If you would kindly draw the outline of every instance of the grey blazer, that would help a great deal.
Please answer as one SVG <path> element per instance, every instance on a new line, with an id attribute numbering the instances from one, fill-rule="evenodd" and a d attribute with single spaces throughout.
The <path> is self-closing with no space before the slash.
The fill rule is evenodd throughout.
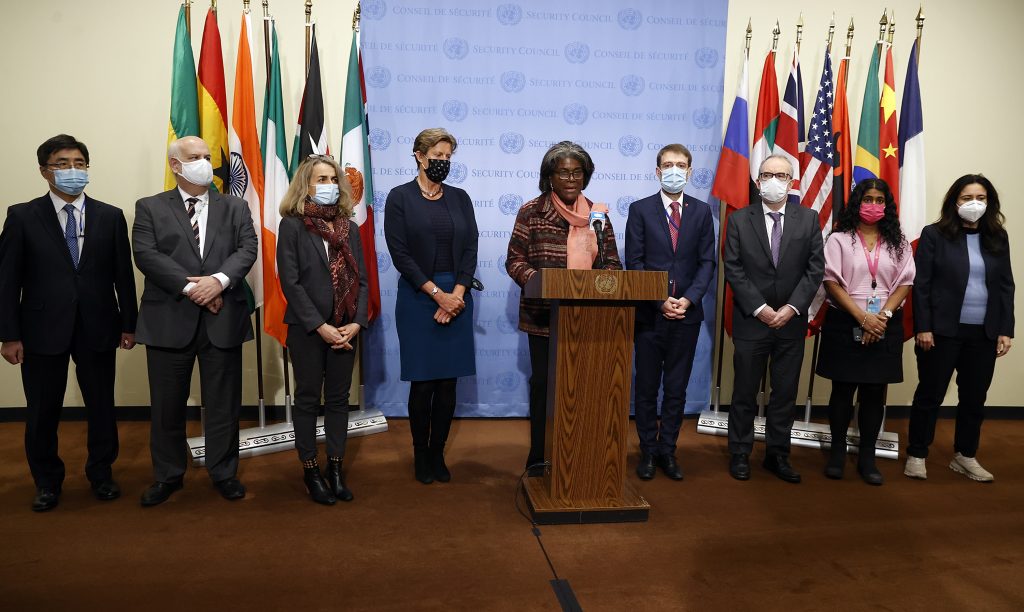
<path id="1" fill-rule="evenodd" d="M 136 265 L 145 277 L 136 335 L 138 343 L 162 348 L 184 348 L 192 339 L 202 316 L 211 342 L 219 348 L 232 348 L 254 338 L 243 280 L 257 258 L 258 243 L 248 206 L 243 199 L 210 191 L 204 254 L 201 259 L 181 195 L 176 188 L 160 194 L 140 199 L 137 203 L 132 235 L 132 244 Z M 229 287 L 223 292 L 224 306 L 216 315 L 195 304 L 181 293 L 189 276 L 205 276 L 223 272 L 229 279 Z"/>
<path id="2" fill-rule="evenodd" d="M 733 292 L 733 337 L 740 339 L 755 340 L 768 337 L 772 330 L 752 314 L 763 303 L 777 309 L 789 303 L 799 311 L 800 316 L 794 316 L 785 327 L 778 331 L 780 337 L 797 339 L 805 336 L 808 310 L 824 275 L 823 243 L 817 212 L 793 203 L 786 204 L 778 267 L 773 266 L 761 201 L 730 214 L 727 223 L 724 261 L 725 277 Z"/>
<path id="3" fill-rule="evenodd" d="M 326 251 L 322 237 L 309 232 L 301 217 L 283 217 L 279 226 L 276 257 L 281 287 L 288 304 L 283 321 L 290 325 L 298 325 L 307 333 L 313 332 L 332 316 L 334 304 L 334 294 Z M 368 292 L 366 274 L 358 226 L 350 220 L 348 243 L 356 263 L 359 276 L 359 289 L 356 304 L 356 312 L 352 321 L 365 328 L 367 324 L 367 308 Z"/>

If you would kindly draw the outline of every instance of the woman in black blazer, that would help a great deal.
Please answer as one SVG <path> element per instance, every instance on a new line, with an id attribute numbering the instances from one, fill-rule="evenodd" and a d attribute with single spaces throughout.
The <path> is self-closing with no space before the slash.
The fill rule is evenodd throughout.
<path id="1" fill-rule="evenodd" d="M 919 381 L 914 397 L 909 426 L 909 442 L 905 476 L 921 479 L 927 478 L 925 459 L 934 437 L 937 415 L 953 372 L 957 371 L 958 402 L 953 457 L 949 468 L 976 481 L 991 482 L 994 477 L 976 461 L 986 396 L 994 372 L 995 360 L 1011 350 L 1014 322 L 1014 288 L 1007 235 L 997 193 L 991 182 L 982 175 L 970 174 L 957 179 L 945 195 L 939 221 L 923 229 L 916 254 L 917 276 L 913 291 L 913 306 Z"/>
<path id="2" fill-rule="evenodd" d="M 337 500 L 352 501 L 353 495 L 346 485 L 342 469 L 348 429 L 348 404 L 357 335 L 367 324 L 367 283 L 358 228 L 352 220 L 352 203 L 349 187 L 342 170 L 333 158 L 326 156 L 310 156 L 300 165 L 280 206 L 282 217 L 279 227 L 276 257 L 281 286 L 288 303 L 284 318 L 288 325 L 287 346 L 290 352 L 296 381 L 294 416 L 295 445 L 304 469 L 304 482 L 313 501 L 331 506 Z M 317 466 L 316 423 L 321 399 L 323 390 L 324 419 L 328 464 L 326 483 Z"/>
<path id="3" fill-rule="evenodd" d="M 415 461 L 415 478 L 423 483 L 448 482 L 451 476 L 444 459 L 444 450 L 455 409 L 457 377 L 475 375 L 475 359 L 472 322 L 473 304 L 469 291 L 477 263 L 478 233 L 471 199 L 465 191 L 443 183 L 449 172 L 451 156 L 458 144 L 454 137 L 441 127 L 423 130 L 415 139 L 413 151 L 419 172 L 414 180 L 394 188 L 388 195 L 385 207 L 385 237 L 394 265 L 401 275 L 398 284 L 395 317 L 400 344 L 401 380 L 411 382 L 408 406 Z"/>

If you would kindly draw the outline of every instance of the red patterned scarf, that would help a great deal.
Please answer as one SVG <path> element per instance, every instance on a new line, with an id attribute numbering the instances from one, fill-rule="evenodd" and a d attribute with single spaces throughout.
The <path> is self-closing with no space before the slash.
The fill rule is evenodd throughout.
<path id="1" fill-rule="evenodd" d="M 326 241 L 328 246 L 328 260 L 334 294 L 334 304 L 331 324 L 337 326 L 346 320 L 351 322 L 355 316 L 359 282 L 358 268 L 348 241 L 350 226 L 349 219 L 343 215 L 340 207 L 336 205 L 322 206 L 308 200 L 303 205 L 303 221 L 309 231 Z M 333 228 L 327 222 L 332 222 Z"/>

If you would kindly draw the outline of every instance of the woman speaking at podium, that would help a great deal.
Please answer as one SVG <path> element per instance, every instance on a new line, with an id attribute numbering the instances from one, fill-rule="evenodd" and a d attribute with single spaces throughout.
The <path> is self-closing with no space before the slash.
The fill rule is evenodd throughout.
<path id="1" fill-rule="evenodd" d="M 506 271 L 521 288 L 542 268 L 622 270 L 622 266 L 605 205 L 592 202 L 581 193 L 588 186 L 595 169 L 591 156 L 579 145 L 569 141 L 562 141 L 550 147 L 541 160 L 539 186 L 541 194 L 523 205 L 519 210 L 507 251 Z M 529 399 L 530 425 L 530 448 L 525 467 L 531 476 L 542 475 L 544 459 L 550 314 L 550 303 L 545 300 L 522 297 L 519 310 L 519 329 L 528 334 L 531 368 Z M 600 238 L 592 225 L 591 216 L 592 211 L 603 221 Z"/>
<path id="2" fill-rule="evenodd" d="M 456 138 L 441 127 L 422 130 L 414 141 L 413 152 L 418 171 L 415 179 L 391 190 L 385 204 L 385 237 L 392 260 L 400 275 L 395 313 L 396 326 L 400 344 L 401 380 L 411 382 L 408 404 L 410 429 L 413 438 L 415 478 L 422 483 L 449 482 L 451 475 L 444 459 L 444 450 L 456 406 L 456 378 L 475 375 L 475 357 L 472 322 L 473 304 L 470 293 L 477 262 L 478 232 L 471 199 L 464 190 L 444 184 L 450 169 L 450 159 L 457 146 Z"/>

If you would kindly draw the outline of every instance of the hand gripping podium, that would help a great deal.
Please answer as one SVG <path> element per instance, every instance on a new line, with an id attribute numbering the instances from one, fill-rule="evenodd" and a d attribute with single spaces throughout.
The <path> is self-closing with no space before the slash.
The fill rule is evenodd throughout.
<path id="1" fill-rule="evenodd" d="M 626 451 L 630 437 L 629 414 L 635 309 L 638 302 L 667 299 L 667 272 L 542 269 L 528 282 L 524 290 L 527 297 L 549 299 L 552 303 L 550 334 L 545 458 L 551 463 L 543 476 L 526 479 L 526 495 L 534 520 L 540 524 L 552 524 L 647 521 L 650 506 L 626 479 Z"/>

